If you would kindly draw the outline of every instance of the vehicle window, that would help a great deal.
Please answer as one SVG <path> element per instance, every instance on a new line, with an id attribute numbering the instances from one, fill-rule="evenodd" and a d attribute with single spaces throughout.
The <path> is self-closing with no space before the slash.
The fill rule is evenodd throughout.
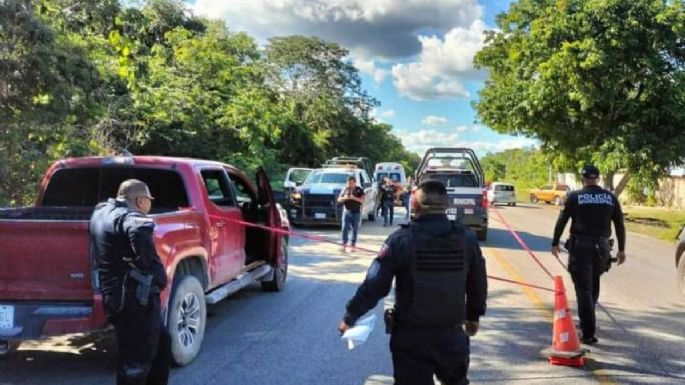
<path id="1" fill-rule="evenodd" d="M 208 197 L 215 205 L 225 207 L 233 207 L 237 205 L 233 198 L 225 171 L 221 170 L 203 170 L 201 174 L 207 191 Z"/>
<path id="2" fill-rule="evenodd" d="M 304 182 L 311 172 L 310 170 L 293 170 L 289 176 L 289 180 L 297 184 L 301 184 Z"/>
<path id="3" fill-rule="evenodd" d="M 304 184 L 328 183 L 335 184 L 346 184 L 348 176 L 353 176 L 353 172 L 345 173 L 336 173 L 326 172 L 322 170 L 312 172 Z"/>
<path id="4" fill-rule="evenodd" d="M 46 188 L 42 202 L 42 206 L 73 207 L 93 207 L 100 202 L 116 197 L 117 191 L 120 184 L 127 179 L 138 179 L 146 183 L 155 199 L 152 208 L 153 213 L 177 210 L 180 207 L 189 207 L 189 202 L 183 178 L 177 171 L 162 169 L 126 167 L 91 167 L 89 168 L 76 168 L 60 169 L 53 174 Z"/>
<path id="5" fill-rule="evenodd" d="M 359 173 L 360 185 L 363 186 L 369 182 L 367 177 L 366 176 L 365 172 L 361 172 Z"/>
<path id="6" fill-rule="evenodd" d="M 387 174 L 389 173 L 376 173 L 376 180 L 381 180 L 389 175 Z"/>
<path id="7" fill-rule="evenodd" d="M 401 177 L 399 173 L 390 173 L 390 178 L 395 182 L 399 183 L 401 181 Z"/>
<path id="8" fill-rule="evenodd" d="M 514 191 L 514 187 L 510 185 L 497 185 L 495 188 L 496 191 Z"/>
<path id="9" fill-rule="evenodd" d="M 542 187 L 541 190 L 551 190 L 553 189 L 551 185 L 546 185 Z"/>
<path id="10" fill-rule="evenodd" d="M 436 174 L 434 175 L 428 175 L 426 179 L 431 180 L 437 180 L 443 183 L 446 187 L 450 188 L 459 187 L 478 187 L 478 183 L 475 175 L 471 174 Z"/>
<path id="11" fill-rule="evenodd" d="M 252 203 L 254 198 L 252 190 L 248 184 L 240 178 L 234 175 L 229 175 L 230 180 L 233 184 L 236 197 L 239 204 L 248 203 Z"/>
<path id="12" fill-rule="evenodd" d="M 559 191 L 565 191 L 569 188 L 566 186 L 560 185 L 558 186 L 557 186 L 556 190 Z"/>

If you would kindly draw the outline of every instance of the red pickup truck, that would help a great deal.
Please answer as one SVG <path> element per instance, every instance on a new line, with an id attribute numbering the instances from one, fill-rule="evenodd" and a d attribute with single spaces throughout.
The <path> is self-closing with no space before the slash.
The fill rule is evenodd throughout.
<path id="1" fill-rule="evenodd" d="M 288 260 L 288 238 L 273 232 L 240 224 L 235 220 L 288 229 L 289 224 L 285 213 L 275 199 L 264 170 L 258 170 L 254 183 L 239 168 L 212 161 L 150 156 L 74 158 L 57 162 L 46 172 L 35 207 L 0 209 L 0 345 L 6 351 L 23 340 L 103 329 L 106 325 L 101 296 L 90 256 L 88 222 L 95 204 L 115 195 L 119 184 L 125 179 L 136 178 L 147 183 L 155 199 L 151 216 L 156 223 L 155 243 L 171 284 L 162 294 L 165 319 L 172 337 L 173 360 L 178 365 L 184 365 L 196 358 L 202 344 L 206 319 L 206 305 L 215 303 L 242 288 L 258 280 L 266 291 L 281 291 L 285 285 Z"/>

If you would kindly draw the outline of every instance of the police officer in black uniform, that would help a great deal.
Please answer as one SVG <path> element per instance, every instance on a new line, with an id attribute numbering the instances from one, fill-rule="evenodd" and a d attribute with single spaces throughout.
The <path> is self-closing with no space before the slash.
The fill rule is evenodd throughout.
<path id="1" fill-rule="evenodd" d="M 584 188 L 567 194 L 565 205 L 556 223 L 552 245 L 552 252 L 558 259 L 560 252 L 559 244 L 560 238 L 569 219 L 572 221 L 568 246 L 569 252 L 568 269 L 571 275 L 575 288 L 582 334 L 581 341 L 586 344 L 595 344 L 598 340 L 595 335 L 596 329 L 595 307 L 600 293 L 600 276 L 611 267 L 611 221 L 614 223 L 618 245 L 617 261 L 620 266 L 626 259 L 625 250 L 626 236 L 621 207 L 616 195 L 598 186 L 599 171 L 595 166 L 587 165 L 581 171 Z"/>
<path id="2" fill-rule="evenodd" d="M 164 385 L 168 383 L 170 360 L 170 338 L 163 324 L 160 309 L 160 291 L 164 289 L 167 283 L 166 273 L 155 248 L 153 237 L 154 222 L 148 216 L 153 199 L 146 184 L 138 180 L 132 179 L 123 182 L 119 187 L 117 198 L 97 205 L 90 221 L 91 248 L 97 271 L 107 317 L 115 328 L 119 350 L 117 377 L 117 385 Z"/>
<path id="3" fill-rule="evenodd" d="M 487 283 L 485 263 L 475 236 L 462 225 L 449 221 L 444 213 L 448 202 L 446 188 L 440 181 L 427 181 L 420 184 L 415 194 L 413 209 L 417 215 L 414 222 L 399 229 L 389 236 L 370 268 L 364 282 L 347 305 L 347 311 L 339 327 L 341 332 L 345 331 L 389 293 L 394 276 L 396 278 L 396 303 L 394 309 L 386 311 L 386 328 L 392 334 L 390 344 L 393 360 L 395 385 L 433 385 L 434 374 L 445 385 L 468 384 L 467 373 L 469 362 L 469 336 L 476 335 L 479 318 L 486 311 Z"/>

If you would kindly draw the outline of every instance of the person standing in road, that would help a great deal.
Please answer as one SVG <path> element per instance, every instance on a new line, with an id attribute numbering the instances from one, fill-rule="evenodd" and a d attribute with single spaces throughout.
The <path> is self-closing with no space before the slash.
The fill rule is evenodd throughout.
<path id="1" fill-rule="evenodd" d="M 568 245 L 569 255 L 568 269 L 571 275 L 575 288 L 582 334 L 581 341 L 586 344 L 597 344 L 595 308 L 600 294 L 600 276 L 611 267 L 611 222 L 613 221 L 618 242 L 617 260 L 620 266 L 626 259 L 625 249 L 626 235 L 621 207 L 616 195 L 598 186 L 600 172 L 595 166 L 587 165 L 582 170 L 583 189 L 571 192 L 567 195 L 565 205 L 556 223 L 552 244 L 552 254 L 558 258 L 560 253 L 559 241 L 568 220 L 572 220 Z"/>
<path id="2" fill-rule="evenodd" d="M 364 197 L 365 193 L 363 189 L 356 184 L 356 180 L 353 175 L 348 178 L 346 188 L 342 190 L 338 198 L 338 202 L 343 204 L 342 233 L 342 242 L 343 244 L 342 251 L 347 253 L 348 247 L 348 238 L 349 240 L 350 250 L 354 251 L 357 242 L 358 230 L 361 220 L 361 209 L 364 202 Z M 352 231 L 351 239 L 349 239 L 349 231 Z"/>
<path id="3" fill-rule="evenodd" d="M 390 178 L 386 177 L 381 188 L 381 196 L 382 214 L 384 221 L 383 227 L 387 227 L 388 225 L 392 226 L 394 217 L 394 208 L 395 200 L 397 192 L 397 188 L 394 182 Z"/>
<path id="4" fill-rule="evenodd" d="M 96 206 L 90 221 L 91 252 L 95 262 L 106 315 L 115 328 L 119 350 L 118 354 L 117 385 L 167 385 L 171 358 L 171 341 L 162 320 L 160 305 L 160 291 L 167 286 L 167 277 L 160 259 L 156 252 L 153 237 L 154 221 L 146 215 L 150 212 L 153 199 L 146 184 L 138 180 L 130 179 L 121 183 L 116 199 L 111 199 Z"/>
<path id="5" fill-rule="evenodd" d="M 403 188 L 403 193 L 402 197 L 403 205 L 405 209 L 406 213 L 405 215 L 405 219 L 409 219 L 410 208 L 409 206 L 413 181 L 413 179 L 410 175 L 407 179 L 406 184 Z"/>
<path id="6" fill-rule="evenodd" d="M 475 236 L 462 225 L 448 219 L 445 213 L 448 203 L 446 188 L 440 181 L 425 181 L 419 186 L 412 203 L 417 218 L 410 224 L 404 225 L 388 237 L 369 269 L 365 280 L 351 300 L 347 303 L 346 312 L 338 328 L 343 333 L 388 294 L 396 276 L 396 303 L 394 309 L 386 310 L 386 330 L 391 333 L 390 348 L 392 354 L 395 385 L 433 385 L 434 374 L 444 385 L 457 385 L 468 384 L 467 374 L 469 363 L 470 336 L 475 336 L 479 327 L 479 319 L 486 311 L 487 285 L 486 264 Z"/>

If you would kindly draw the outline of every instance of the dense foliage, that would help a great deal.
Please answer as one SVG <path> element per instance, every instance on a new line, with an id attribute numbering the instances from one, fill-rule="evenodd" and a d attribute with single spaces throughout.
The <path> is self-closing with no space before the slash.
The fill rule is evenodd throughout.
<path id="1" fill-rule="evenodd" d="M 606 175 L 623 169 L 643 185 L 654 184 L 670 167 L 685 164 L 685 2 L 666 0 L 519 0 L 497 18 L 498 31 L 490 31 L 485 48 L 474 58 L 476 66 L 488 69 L 490 76 L 475 105 L 481 120 L 498 132 L 520 134 L 539 139 L 547 153 L 553 155 L 557 166 L 575 171 L 586 161 L 596 162 Z"/>
<path id="2" fill-rule="evenodd" d="M 315 166 L 334 155 L 365 155 L 376 161 L 402 161 L 411 168 L 419 159 L 406 151 L 389 126 L 371 119 L 370 110 L 379 104 L 363 90 L 358 70 L 346 59 L 348 52 L 336 44 L 313 38 L 294 36 L 274 38 L 262 48 L 248 34 L 232 32 L 223 22 L 195 17 L 178 0 L 152 0 L 132 3 L 113 0 L 4 0 L 0 2 L 0 205 L 31 203 L 41 174 L 50 162 L 63 157 L 113 153 L 125 148 L 133 153 L 197 157 L 225 161 L 250 170 L 262 164 L 273 176 L 281 173 L 290 165 Z"/>
<path id="3" fill-rule="evenodd" d="M 492 153 L 487 155 L 480 160 L 486 177 L 486 181 L 491 182 L 505 182 L 515 184 L 519 198 L 524 197 L 529 189 L 538 188 L 549 182 L 550 173 L 552 173 L 551 167 L 549 162 L 541 150 L 533 148 L 527 148 L 523 149 L 511 149 L 496 153 Z M 556 173 L 552 175 L 555 177 Z"/>

